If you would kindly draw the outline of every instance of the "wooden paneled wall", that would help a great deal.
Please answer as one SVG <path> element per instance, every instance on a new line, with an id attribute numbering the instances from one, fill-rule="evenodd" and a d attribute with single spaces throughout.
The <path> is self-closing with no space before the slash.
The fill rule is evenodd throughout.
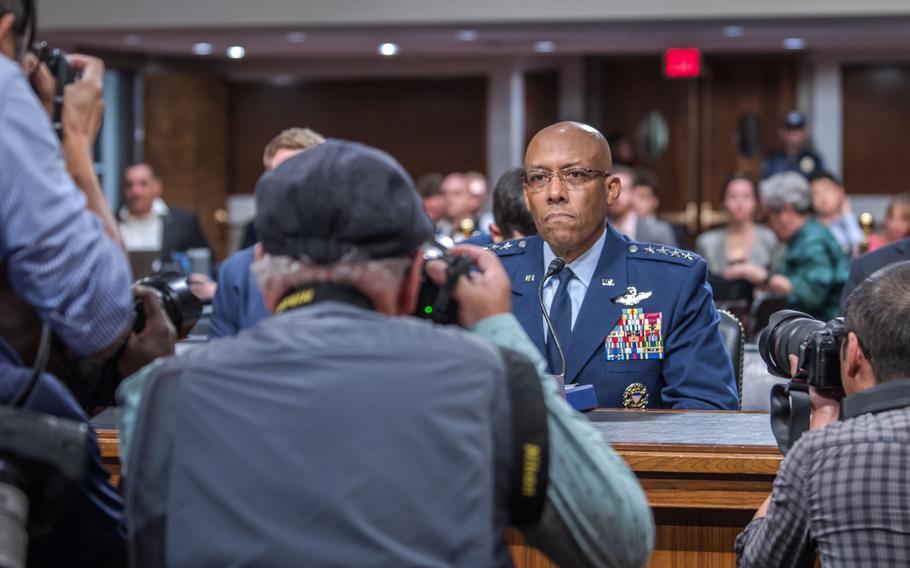
<path id="1" fill-rule="evenodd" d="M 536 71 L 525 73 L 524 98 L 525 105 L 524 124 L 525 133 L 524 138 L 525 146 L 536 133 L 543 128 L 557 121 L 559 104 L 559 71 Z"/>
<path id="2" fill-rule="evenodd" d="M 720 185 L 730 173 L 740 170 L 757 174 L 762 155 L 778 146 L 778 127 L 784 115 L 796 105 L 796 58 L 781 56 L 703 57 L 703 76 L 697 79 L 668 79 L 663 75 L 661 58 L 644 56 L 591 60 L 589 64 L 592 103 L 589 109 L 591 123 L 604 132 L 621 131 L 634 139 L 641 120 L 652 111 L 658 111 L 666 121 L 669 129 L 669 146 L 659 159 L 651 161 L 639 154 L 637 164 L 653 171 L 659 180 L 663 210 L 683 210 L 689 202 L 711 201 L 715 207 L 720 207 Z M 737 150 L 736 136 L 740 115 L 751 112 L 760 115 L 760 144 L 755 157 L 740 156 Z"/>
<path id="3" fill-rule="evenodd" d="M 242 83 L 230 85 L 229 172 L 231 193 L 250 193 L 262 172 L 262 152 L 268 141 L 283 129 L 294 126 L 308 126 L 328 137 L 350 139 L 383 149 L 397 158 L 415 179 L 426 172 L 486 170 L 487 80 L 482 77 L 463 78 L 358 80 L 307 82 L 293 87 L 283 87 Z"/>
<path id="4" fill-rule="evenodd" d="M 657 161 L 649 161 L 640 156 L 637 162 L 655 173 L 659 181 L 663 209 L 681 210 L 696 192 L 695 188 L 690 186 L 687 176 L 688 152 L 692 151 L 688 143 L 688 119 L 689 85 L 687 81 L 670 80 L 663 77 L 660 57 L 642 57 L 605 58 L 597 61 L 590 67 L 593 92 L 598 100 L 591 117 L 592 124 L 604 133 L 620 131 L 633 138 L 642 119 L 651 111 L 659 111 L 669 126 L 669 144 L 666 152 Z"/>
<path id="5" fill-rule="evenodd" d="M 224 228 L 215 221 L 214 212 L 224 206 L 227 187 L 228 155 L 227 85 L 218 78 L 195 73 L 148 74 L 145 79 L 145 102 L 144 119 L 145 141 L 145 160 L 154 166 L 163 183 L 163 197 L 167 204 L 196 211 L 217 260 L 224 257 Z"/>
<path id="6" fill-rule="evenodd" d="M 842 78 L 843 92 L 843 171 L 845 185 L 850 193 L 871 194 L 890 194 L 910 191 L 910 177 L 907 167 L 910 162 L 910 144 L 907 140 L 910 129 L 910 65 L 844 65 Z"/>
<path id="7" fill-rule="evenodd" d="M 738 56 L 734 57 L 711 57 L 706 60 L 706 76 L 701 83 L 701 106 L 705 111 L 702 117 L 700 174 L 699 179 L 702 189 L 701 199 L 710 201 L 720 207 L 722 184 L 728 176 L 737 171 L 749 172 L 758 180 L 761 158 L 780 147 L 779 130 L 785 115 L 796 107 L 797 59 L 789 57 Z M 750 157 L 739 154 L 736 141 L 740 118 L 746 113 L 754 113 L 760 118 L 759 141 L 756 155 Z"/>

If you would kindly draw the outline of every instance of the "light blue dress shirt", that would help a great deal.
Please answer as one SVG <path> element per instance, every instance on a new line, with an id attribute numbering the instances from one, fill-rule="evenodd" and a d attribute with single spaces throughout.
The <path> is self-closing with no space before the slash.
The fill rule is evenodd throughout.
<path id="1" fill-rule="evenodd" d="M 568 282 L 568 288 L 572 309 L 571 324 L 573 328 L 599 260 L 604 245 L 606 232 L 605 230 L 596 242 L 585 252 L 566 267 L 573 271 L 574 277 Z M 548 314 L 559 285 L 559 278 L 554 276 L 549 279 L 544 286 L 542 295 L 544 304 Z M 544 269 L 557 257 L 548 243 L 544 242 L 543 251 Z M 542 316 L 542 323 L 544 327 L 544 338 L 549 337 L 548 327 L 544 318 Z"/>
<path id="2" fill-rule="evenodd" d="M 0 208 L 0 263 L 6 263 L 10 283 L 19 296 L 36 309 L 44 321 L 48 322 L 57 336 L 78 355 L 89 355 L 107 348 L 126 330 L 132 308 L 129 267 L 124 253 L 102 231 L 99 219 L 87 210 L 85 197 L 67 173 L 59 142 L 50 121 L 18 64 L 0 54 Z"/>

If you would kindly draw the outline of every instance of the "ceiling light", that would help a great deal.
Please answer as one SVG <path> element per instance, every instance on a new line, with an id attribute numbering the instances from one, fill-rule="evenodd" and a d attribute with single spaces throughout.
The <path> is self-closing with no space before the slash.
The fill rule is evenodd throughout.
<path id="1" fill-rule="evenodd" d="M 197 43 L 192 46 L 192 50 L 194 54 L 199 55 L 208 55 L 212 53 L 213 48 L 212 44 L 203 42 L 201 43 Z"/>
<path id="2" fill-rule="evenodd" d="M 477 41 L 479 34 L 476 30 L 466 29 L 457 31 L 455 35 L 456 39 L 460 41 L 469 42 Z"/>
<path id="3" fill-rule="evenodd" d="M 302 43 L 306 41 L 306 33 L 301 31 L 293 31 L 286 34 L 286 40 L 290 43 Z"/>
<path id="4" fill-rule="evenodd" d="M 245 55 L 245 48 L 241 46 L 231 46 L 227 48 L 226 53 L 227 57 L 234 59 L 242 59 Z"/>
<path id="5" fill-rule="evenodd" d="M 538 41 L 534 43 L 534 51 L 540 53 L 551 53 L 556 51 L 557 47 L 554 41 L 545 40 L 543 41 Z"/>
<path id="6" fill-rule="evenodd" d="M 137 34 L 128 34 L 125 39 L 126 44 L 132 46 L 136 46 L 141 44 L 141 36 Z"/>
<path id="7" fill-rule="evenodd" d="M 378 53 L 384 56 L 394 56 L 398 54 L 399 50 L 399 46 L 394 43 L 382 43 L 378 48 Z"/>
<path id="8" fill-rule="evenodd" d="M 723 36 L 729 38 L 742 38 L 745 34 L 745 30 L 742 26 L 736 25 L 730 25 L 724 27 L 722 31 Z"/>
<path id="9" fill-rule="evenodd" d="M 801 50 L 806 47 L 806 43 L 803 38 L 795 37 L 791 37 L 789 38 L 785 38 L 782 43 L 784 49 L 789 50 Z"/>

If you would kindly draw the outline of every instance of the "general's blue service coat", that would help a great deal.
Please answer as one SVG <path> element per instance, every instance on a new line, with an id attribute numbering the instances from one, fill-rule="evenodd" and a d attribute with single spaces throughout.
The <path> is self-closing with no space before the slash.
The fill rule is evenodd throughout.
<path id="1" fill-rule="evenodd" d="M 567 359 L 566 383 L 593 384 L 600 407 L 703 409 L 737 409 L 739 405 L 737 387 L 731 362 L 718 330 L 719 316 L 706 280 L 706 261 L 694 253 L 667 246 L 634 242 L 608 226 L 604 247 L 569 340 L 561 338 Z M 512 283 L 512 310 L 541 353 L 545 355 L 543 317 L 536 295 L 544 274 L 542 237 L 537 235 L 490 246 L 505 266 Z"/>

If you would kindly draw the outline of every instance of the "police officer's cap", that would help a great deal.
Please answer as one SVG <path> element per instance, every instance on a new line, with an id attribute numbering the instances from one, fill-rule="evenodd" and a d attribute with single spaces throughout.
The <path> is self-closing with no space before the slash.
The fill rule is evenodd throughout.
<path id="1" fill-rule="evenodd" d="M 300 258 L 306 257 L 319 264 L 330 264 L 350 255 L 376 259 L 409 256 L 434 234 L 432 224 L 422 205 L 412 180 L 399 163 L 387 154 L 377 149 L 353 142 L 332 139 L 287 160 L 274 170 L 263 175 L 256 186 L 256 206 L 255 229 L 266 253 Z"/>
<path id="2" fill-rule="evenodd" d="M 794 110 L 789 112 L 786 116 L 784 122 L 784 127 L 790 129 L 799 129 L 804 127 L 806 122 L 803 114 L 799 112 Z"/>

